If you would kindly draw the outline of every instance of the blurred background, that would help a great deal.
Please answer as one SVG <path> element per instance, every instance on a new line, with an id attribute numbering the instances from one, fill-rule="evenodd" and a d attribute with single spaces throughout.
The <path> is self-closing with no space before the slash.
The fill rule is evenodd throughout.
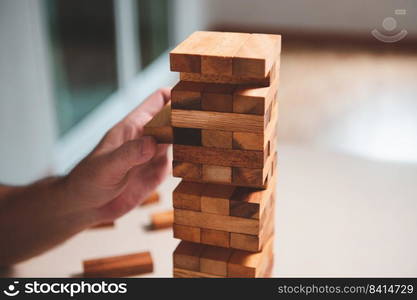
<path id="1" fill-rule="evenodd" d="M 379 160 L 399 161 L 413 164 L 417 162 L 417 6 L 416 1 L 342 1 L 320 0 L 312 2 L 307 0 L 284 1 L 216 0 L 153 0 L 0 0 L 0 166 L 0 181 L 8 183 L 25 183 L 50 173 L 65 173 L 90 150 L 106 130 L 156 88 L 175 83 L 178 75 L 169 73 L 167 51 L 195 30 L 209 29 L 237 31 L 281 33 L 283 37 L 280 101 L 280 143 L 304 144 Z"/>
<path id="2" fill-rule="evenodd" d="M 23 184 L 51 174 L 65 174 L 93 148 L 107 130 L 158 87 L 174 85 L 179 75 L 169 71 L 168 51 L 195 30 L 215 30 L 278 33 L 283 35 L 279 96 L 279 166 L 277 214 L 276 276 L 417 276 L 417 58 L 417 2 L 412 0 L 356 0 L 344 1 L 322 0 L 87 0 L 0 0 L 0 183 Z M 12 276 L 67 276 L 80 270 L 80 261 L 86 258 L 128 253 L 142 247 L 155 255 L 156 270 L 153 276 L 171 276 L 171 253 L 177 243 L 169 231 L 155 233 L 139 232 L 139 223 L 147 224 L 150 211 L 158 208 L 133 210 L 129 217 L 121 219 L 117 229 L 103 232 L 82 232 L 62 246 L 24 264 Z M 165 208 L 171 208 L 171 191 L 177 182 L 171 176 L 159 189 Z"/>

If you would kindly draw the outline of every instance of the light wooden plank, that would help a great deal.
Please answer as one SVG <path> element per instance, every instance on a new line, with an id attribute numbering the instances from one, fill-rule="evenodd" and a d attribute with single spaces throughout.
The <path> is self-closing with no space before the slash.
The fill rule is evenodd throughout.
<path id="1" fill-rule="evenodd" d="M 173 224 L 173 234 L 174 238 L 196 243 L 200 243 L 201 241 L 201 229 L 197 227 L 187 226 L 177 224 Z"/>
<path id="2" fill-rule="evenodd" d="M 252 234 L 259 234 L 259 221 L 254 219 L 241 218 L 237 217 L 229 216 L 218 215 L 188 210 L 178 209 L 174 209 L 174 221 L 176 224 L 185 225 L 203 228 L 219 230 L 231 232 L 243 233 Z"/>
<path id="3" fill-rule="evenodd" d="M 211 130 L 203 129 L 201 133 L 202 141 L 202 146 L 207 147 L 211 147 L 227 149 L 232 149 L 233 133 L 230 131 L 215 130 Z"/>
<path id="4" fill-rule="evenodd" d="M 150 252 L 143 252 L 139 253 L 108 257 L 96 259 L 87 260 L 83 262 L 84 277 L 123 277 L 136 275 L 153 272 L 153 261 Z"/>
<path id="5" fill-rule="evenodd" d="M 214 184 L 206 184 L 203 191 L 201 199 L 201 211 L 203 212 L 216 214 L 223 215 L 229 215 L 230 211 L 230 200 L 235 190 L 235 187 L 226 185 Z"/>
<path id="6" fill-rule="evenodd" d="M 201 164 L 197 164 L 186 162 L 173 161 L 173 176 L 176 177 L 180 177 L 186 179 L 202 179 L 202 166 Z"/>
<path id="7" fill-rule="evenodd" d="M 163 229 L 172 227 L 173 223 L 174 216 L 173 215 L 173 210 L 169 210 L 167 211 L 159 212 L 151 214 L 151 228 L 155 230 L 156 229 Z"/>
<path id="8" fill-rule="evenodd" d="M 230 167 L 221 166 L 209 165 L 203 165 L 202 168 L 202 177 L 203 181 L 211 182 L 226 183 L 231 183 L 232 181 L 232 168 Z"/>
<path id="9" fill-rule="evenodd" d="M 203 228 L 201 230 L 201 243 L 205 244 L 210 245 L 228 248 L 230 247 L 230 233 L 225 231 L 215 230 Z"/>
<path id="10" fill-rule="evenodd" d="M 173 193 L 173 204 L 174 208 L 179 208 L 200 211 L 201 209 L 201 198 L 202 192 L 204 188 L 204 184 L 200 183 L 190 182 L 182 180 L 175 189 Z"/>
<path id="11" fill-rule="evenodd" d="M 203 250 L 205 246 L 197 243 L 193 243 L 185 241 L 181 241 L 178 245 L 173 254 L 173 262 L 174 268 L 178 268 L 195 271 L 200 271 L 200 257 Z"/>
<path id="12" fill-rule="evenodd" d="M 264 168 L 265 159 L 263 151 L 235 150 L 192 146 L 178 145 L 173 144 L 173 159 L 176 161 L 183 161 L 202 164 L 224 166 L 247 168 Z"/>
<path id="13" fill-rule="evenodd" d="M 184 72 L 201 73 L 201 57 L 207 50 L 215 46 L 219 39 L 219 32 L 203 31 L 197 31 L 192 34 L 186 39 L 182 42 L 170 52 L 170 67 L 171 71 Z"/>
<path id="14" fill-rule="evenodd" d="M 172 126 L 176 127 L 191 128 L 234 131 L 260 133 L 264 133 L 265 123 L 264 116 L 232 113 L 215 112 L 192 110 L 184 110 L 172 109 Z"/>
<path id="15" fill-rule="evenodd" d="M 232 249 L 220 247 L 212 246 L 206 246 L 202 252 L 200 258 L 200 272 L 222 276 L 227 276 L 227 267 L 229 259 L 232 253 Z"/>
<path id="16" fill-rule="evenodd" d="M 225 276 L 222 276 L 210 274 L 199 272 L 188 270 L 183 269 L 179 268 L 174 268 L 173 270 L 173 274 L 174 278 L 225 278 Z"/>
<path id="17" fill-rule="evenodd" d="M 219 38 L 216 44 L 207 50 L 204 54 L 201 59 L 201 73 L 206 74 L 217 74 L 231 76 L 233 75 L 233 58 L 234 56 L 244 44 L 251 35 L 247 33 L 223 32 L 219 34 Z"/>
<path id="18" fill-rule="evenodd" d="M 233 76 L 248 76 L 256 78 L 262 78 L 267 76 L 270 71 L 275 60 L 281 49 L 281 35 L 263 34 L 253 33 L 234 56 L 233 59 Z"/>

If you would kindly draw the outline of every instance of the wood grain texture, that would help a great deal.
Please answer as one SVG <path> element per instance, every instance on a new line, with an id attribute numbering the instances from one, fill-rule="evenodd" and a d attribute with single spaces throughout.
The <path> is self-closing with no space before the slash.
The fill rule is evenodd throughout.
<path id="1" fill-rule="evenodd" d="M 233 182 L 232 181 L 232 168 L 230 167 L 221 166 L 207 165 L 203 165 L 202 168 L 202 180 L 208 182 L 229 183 Z"/>
<path id="2" fill-rule="evenodd" d="M 261 151 L 235 150 L 228 149 L 210 148 L 193 146 L 177 145 L 173 144 L 173 159 L 176 161 L 184 161 L 193 163 L 231 167 L 252 168 L 263 168 L 265 162 L 264 153 Z"/>
<path id="3" fill-rule="evenodd" d="M 207 147 L 211 147 L 227 149 L 232 149 L 233 139 L 233 133 L 229 131 L 213 130 L 202 129 L 201 133 L 202 139 L 202 146 Z"/>
<path id="4" fill-rule="evenodd" d="M 143 135 L 148 136 L 153 136 L 158 143 L 172 143 L 173 138 L 173 134 L 171 124 L 171 107 L 170 103 L 165 105 L 163 109 L 157 114 L 144 126 Z"/>
<path id="5" fill-rule="evenodd" d="M 229 260 L 228 265 L 227 271 L 228 277 L 237 277 L 254 278 L 258 277 L 262 274 L 263 266 L 265 260 L 269 261 L 270 254 L 273 250 L 273 235 L 265 245 L 264 249 L 260 252 L 252 252 L 241 250 L 235 250 L 232 254 Z"/>
<path id="6" fill-rule="evenodd" d="M 229 248 L 230 246 L 230 232 L 215 230 L 203 228 L 201 230 L 201 238 L 200 242 L 207 245 L 219 246 L 220 247 Z"/>
<path id="7" fill-rule="evenodd" d="M 181 241 L 178 245 L 174 251 L 173 256 L 173 264 L 174 268 L 178 268 L 195 271 L 200 271 L 200 257 L 203 250 L 205 246 L 197 243 L 193 243 L 185 241 Z"/>
<path id="8" fill-rule="evenodd" d="M 176 177 L 180 177 L 186 179 L 202 179 L 202 165 L 193 163 L 185 162 L 173 161 L 173 176 Z"/>
<path id="9" fill-rule="evenodd" d="M 173 215 L 173 210 L 169 210 L 167 211 L 159 212 L 151 214 L 151 228 L 155 230 L 156 229 L 163 229 L 172 227 L 173 223 L 174 216 Z"/>
<path id="10" fill-rule="evenodd" d="M 250 36 L 250 34 L 246 33 L 222 32 L 218 33 L 219 38 L 214 46 L 208 49 L 204 54 L 201 59 L 201 73 L 206 74 L 217 74 L 231 76 L 233 75 L 233 57 L 239 50 Z"/>
<path id="11" fill-rule="evenodd" d="M 181 181 L 175 189 L 173 193 L 173 204 L 174 208 L 178 208 L 191 210 L 200 211 L 201 209 L 201 198 L 204 187 L 204 184 L 185 181 Z"/>
<path id="12" fill-rule="evenodd" d="M 84 277 L 123 277 L 136 275 L 153 272 L 153 261 L 150 252 L 140 252 L 142 253 L 137 253 L 103 258 L 87 260 L 83 262 Z"/>
<path id="13" fill-rule="evenodd" d="M 270 70 L 273 62 L 277 55 L 279 55 L 281 46 L 281 39 L 279 35 L 223 32 L 197 31 L 192 34 L 175 48 L 170 53 L 170 63 L 171 71 L 220 75 L 260 78 L 265 78 Z"/>
<path id="14" fill-rule="evenodd" d="M 246 76 L 256 78 L 261 78 L 266 77 L 272 66 L 277 56 L 281 50 L 281 35 L 261 34 L 254 33 L 249 38 L 234 56 L 233 59 L 233 76 Z"/>
<path id="15" fill-rule="evenodd" d="M 206 111 L 225 112 L 233 112 L 233 94 L 215 93 L 203 93 L 201 105 L 202 110 Z"/>
<path id="16" fill-rule="evenodd" d="M 196 243 L 200 243 L 201 241 L 202 234 L 201 233 L 201 229 L 197 227 L 187 226 L 177 224 L 173 224 L 173 234 L 174 238 Z"/>
<path id="17" fill-rule="evenodd" d="M 235 187 L 231 186 L 215 184 L 206 184 L 203 191 L 201 201 L 201 211 L 207 213 L 211 213 L 221 215 L 229 215 L 230 209 L 230 200 L 234 192 Z"/>
<path id="18" fill-rule="evenodd" d="M 203 31 L 197 31 L 192 34 L 185 40 L 176 47 L 170 52 L 170 67 L 171 71 L 201 73 L 201 55 L 204 55 L 207 50 L 215 46 L 218 41 L 220 37 L 217 32 Z"/>
<path id="19" fill-rule="evenodd" d="M 196 73 L 180 72 L 180 80 L 185 81 L 197 82 L 204 83 L 214 83 L 229 84 L 250 85 L 269 86 L 273 81 L 275 77 L 275 72 L 271 72 L 266 78 L 250 78 L 246 77 L 230 76 L 214 74 L 202 74 Z"/>
<path id="20" fill-rule="evenodd" d="M 178 224 L 210 229 L 241 233 L 254 234 L 254 235 L 259 233 L 259 221 L 254 219 L 241 218 L 232 216 L 226 216 L 200 212 L 188 210 L 178 209 L 174 209 L 174 223 Z"/>
<path id="21" fill-rule="evenodd" d="M 200 258 L 200 272 L 216 275 L 223 276 L 227 276 L 227 267 L 229 259 L 232 253 L 232 249 L 220 247 L 212 246 L 206 246 L 202 252 Z"/>
<path id="22" fill-rule="evenodd" d="M 244 132 L 263 133 L 266 124 L 264 116 L 232 113 L 215 112 L 192 110 L 183 110 L 173 109 L 171 117 L 172 126 L 186 128 L 194 128 L 218 130 L 237 131 Z"/>
<path id="23" fill-rule="evenodd" d="M 245 132 L 233 132 L 233 149 L 252 150 L 263 151 L 264 149 L 264 134 L 251 133 Z"/>
<path id="24" fill-rule="evenodd" d="M 188 270 L 183 269 L 179 268 L 174 268 L 173 271 L 173 277 L 176 278 L 225 278 L 225 276 L 222 276 L 205 273 Z"/>
<path id="25" fill-rule="evenodd" d="M 233 112 L 239 113 L 243 113 L 261 115 L 265 114 L 267 108 L 275 97 L 277 91 L 278 85 L 278 76 L 276 76 L 274 80 L 270 85 L 266 87 L 252 86 L 239 86 L 235 89 L 233 97 Z"/>
<path id="26" fill-rule="evenodd" d="M 171 105 L 172 109 L 188 109 L 201 110 L 201 104 L 202 92 L 204 87 L 204 83 L 200 83 L 184 81 L 179 81 L 171 90 Z"/>

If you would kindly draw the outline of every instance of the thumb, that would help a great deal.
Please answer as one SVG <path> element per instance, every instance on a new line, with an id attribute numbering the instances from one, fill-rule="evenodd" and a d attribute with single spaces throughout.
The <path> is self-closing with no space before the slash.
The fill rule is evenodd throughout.
<path id="1" fill-rule="evenodd" d="M 152 159 L 156 152 L 156 143 L 153 137 L 148 136 L 144 136 L 138 139 L 131 140 L 123 144 L 118 148 L 109 154 L 106 160 L 106 169 L 111 171 L 112 177 L 120 178 L 124 176 L 132 167 L 143 164 L 147 162 Z"/>

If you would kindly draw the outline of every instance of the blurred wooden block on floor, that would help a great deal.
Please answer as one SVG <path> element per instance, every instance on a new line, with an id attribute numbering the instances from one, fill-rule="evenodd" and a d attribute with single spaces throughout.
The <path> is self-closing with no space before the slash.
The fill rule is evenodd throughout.
<path id="1" fill-rule="evenodd" d="M 88 260 L 83 261 L 83 268 L 85 277 L 102 277 L 106 278 L 119 277 L 124 277 L 138 275 L 153 272 L 153 261 L 150 252 L 141 252 L 137 253 L 117 256 L 94 259 Z"/>

